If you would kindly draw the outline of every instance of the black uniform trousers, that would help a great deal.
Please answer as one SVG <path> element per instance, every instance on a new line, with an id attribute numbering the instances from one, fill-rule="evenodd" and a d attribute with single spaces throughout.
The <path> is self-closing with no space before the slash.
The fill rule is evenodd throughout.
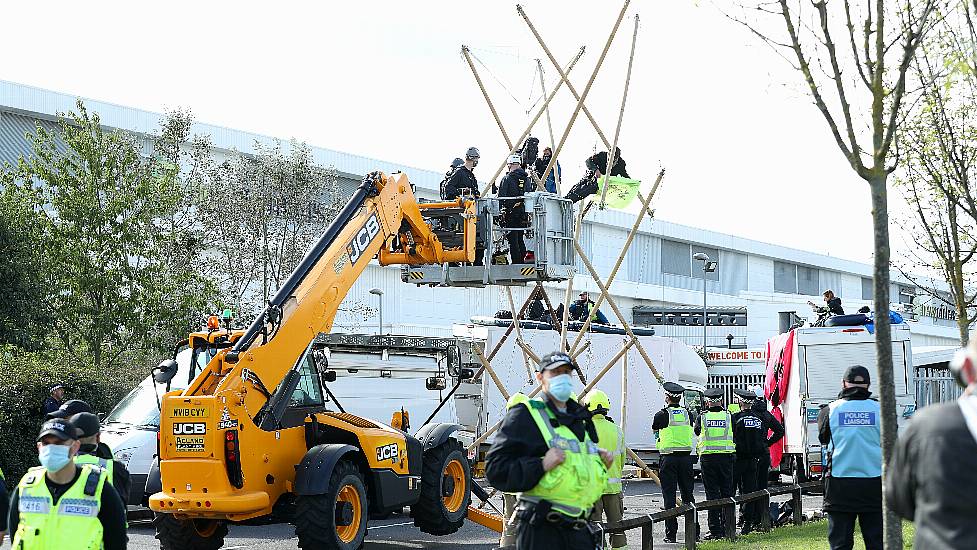
<path id="1" fill-rule="evenodd" d="M 736 455 L 734 470 L 739 487 L 740 495 L 745 494 L 755 491 L 757 482 L 759 461 L 757 456 L 751 455 Z M 749 525 L 753 525 L 759 523 L 761 516 L 757 512 L 757 504 L 762 505 L 758 500 L 756 502 L 745 504 L 743 512 L 744 518 L 744 526 Z"/>
<path id="2" fill-rule="evenodd" d="M 519 520 L 516 527 L 516 538 L 515 549 L 520 550 L 595 550 L 601 547 L 590 530 L 584 529 L 577 530 L 545 521 L 540 522 L 534 525 L 529 521 Z"/>
<path id="3" fill-rule="evenodd" d="M 768 488 L 769 484 L 769 473 L 771 462 L 769 453 L 765 453 L 757 457 L 757 480 L 754 490 L 763 490 Z M 756 510 L 754 515 L 755 527 L 759 527 L 762 520 L 762 513 L 770 514 L 770 510 L 763 510 L 763 501 L 754 502 Z"/>
<path id="4" fill-rule="evenodd" d="M 676 507 L 676 488 L 679 488 L 684 503 L 690 503 L 694 502 L 693 490 L 694 486 L 693 457 L 689 455 L 679 455 L 667 454 L 661 456 L 659 476 L 662 488 L 664 509 Z M 674 539 L 678 528 L 678 523 L 676 518 L 665 519 L 665 530 L 667 538 Z"/>
<path id="5" fill-rule="evenodd" d="M 883 550 L 883 523 L 881 510 L 866 512 L 842 512 L 828 511 L 828 540 L 831 550 L 852 550 L 854 543 L 854 533 L 856 518 L 859 524 L 866 550 Z"/>
<path id="6" fill-rule="evenodd" d="M 719 453 L 715 454 L 701 454 L 701 468 L 706 497 L 709 500 L 732 497 L 734 496 L 734 467 L 735 455 L 731 453 Z M 713 509 L 708 511 L 708 524 L 710 535 L 725 535 L 725 527 L 721 509 Z"/>

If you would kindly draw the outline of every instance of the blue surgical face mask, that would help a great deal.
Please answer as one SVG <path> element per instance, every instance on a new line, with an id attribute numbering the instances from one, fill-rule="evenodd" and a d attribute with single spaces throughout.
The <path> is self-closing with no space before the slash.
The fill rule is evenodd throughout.
<path id="1" fill-rule="evenodd" d="M 573 389 L 572 380 L 570 374 L 562 374 L 549 378 L 548 386 L 548 393 L 558 401 L 565 402 L 569 399 Z"/>
<path id="2" fill-rule="evenodd" d="M 39 462 L 48 472 L 55 472 L 60 470 L 70 463 L 70 446 L 54 444 L 49 444 L 41 447 L 39 451 Z"/>

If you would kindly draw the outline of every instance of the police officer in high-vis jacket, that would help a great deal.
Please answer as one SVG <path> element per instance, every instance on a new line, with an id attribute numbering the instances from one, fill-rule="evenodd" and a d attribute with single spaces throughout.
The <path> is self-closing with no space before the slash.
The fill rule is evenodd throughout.
<path id="1" fill-rule="evenodd" d="M 626 453 L 623 430 L 608 416 L 610 408 L 610 401 L 606 393 L 600 390 L 593 390 L 585 397 L 588 408 L 593 414 L 593 421 L 599 437 L 598 445 L 613 454 L 614 460 L 608 471 L 608 482 L 601 499 L 596 502 L 592 520 L 601 521 L 602 514 L 606 514 L 608 524 L 619 522 L 623 519 L 624 508 L 622 476 Z M 627 548 L 627 538 L 624 532 L 610 535 L 611 549 Z"/>
<path id="2" fill-rule="evenodd" d="M 560 351 L 546 354 L 537 366 L 536 376 L 542 387 L 542 397 L 517 404 L 508 411 L 486 457 L 486 477 L 492 486 L 503 492 L 517 493 L 518 503 L 512 521 L 516 522 L 516 548 L 524 550 L 534 549 L 593 550 L 601 545 L 599 530 L 588 520 L 595 502 L 601 498 L 607 483 L 607 468 L 613 461 L 613 455 L 597 446 L 598 436 L 589 411 L 572 399 L 573 381 L 570 375 L 576 366 L 570 356 Z"/>
<path id="3" fill-rule="evenodd" d="M 818 418 L 819 440 L 827 449 L 827 465 L 825 479 L 824 508 L 828 515 L 828 541 L 832 550 L 852 549 L 856 518 L 867 550 L 879 550 L 883 549 L 882 488 L 881 414 L 879 402 L 871 398 L 869 372 L 865 367 L 856 365 L 848 368 L 843 379 L 843 388 L 838 399 L 822 409 Z M 961 457 L 962 460 L 973 460 L 973 457 Z M 941 466 L 933 463 L 934 468 Z"/>
<path id="4" fill-rule="evenodd" d="M 736 448 L 733 437 L 732 415 L 723 408 L 723 393 L 721 389 L 714 388 L 704 391 L 706 411 L 696 419 L 695 432 L 698 437 L 698 451 L 706 497 L 710 500 L 734 496 L 733 472 Z M 721 509 L 709 510 L 708 518 L 709 532 L 706 539 L 719 539 L 725 537 L 725 525 Z"/>
<path id="5" fill-rule="evenodd" d="M 11 547 L 20 550 L 63 550 L 68 549 L 103 550 L 124 550 L 127 545 L 125 509 L 120 498 L 112 486 L 105 471 L 97 466 L 75 464 L 74 459 L 80 446 L 74 426 L 67 419 L 51 419 L 44 424 L 37 440 L 40 467 L 31 468 L 20 481 L 11 499 L 9 528 L 12 538 Z"/>
<path id="6" fill-rule="evenodd" d="M 82 412 L 71 417 L 70 421 L 77 428 L 80 445 L 79 452 L 75 459 L 75 464 L 90 464 L 97 465 L 106 470 L 110 481 L 124 503 L 128 505 L 130 488 L 130 474 L 125 464 L 112 458 L 104 458 L 98 455 L 99 448 L 102 444 L 100 438 L 100 423 L 98 418 L 94 413 Z"/>
<path id="7" fill-rule="evenodd" d="M 664 508 L 668 509 L 676 506 L 676 488 L 679 488 L 684 503 L 694 503 L 693 489 L 694 485 L 694 476 L 693 469 L 694 459 L 691 455 L 695 442 L 691 413 L 680 404 L 685 390 L 681 385 L 667 381 L 663 386 L 667 405 L 654 416 L 652 427 L 657 436 L 657 447 L 661 456 L 659 476 L 663 494 Z M 675 543 L 678 525 L 675 518 L 665 519 L 665 542 Z"/>

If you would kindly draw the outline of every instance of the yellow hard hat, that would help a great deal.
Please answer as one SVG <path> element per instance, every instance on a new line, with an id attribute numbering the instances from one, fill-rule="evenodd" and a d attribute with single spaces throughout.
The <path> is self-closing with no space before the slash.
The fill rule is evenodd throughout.
<path id="1" fill-rule="evenodd" d="M 610 410 L 610 402 L 606 393 L 601 390 L 595 390 L 586 395 L 588 410 L 595 411 L 599 407 L 603 408 L 606 412 Z"/>

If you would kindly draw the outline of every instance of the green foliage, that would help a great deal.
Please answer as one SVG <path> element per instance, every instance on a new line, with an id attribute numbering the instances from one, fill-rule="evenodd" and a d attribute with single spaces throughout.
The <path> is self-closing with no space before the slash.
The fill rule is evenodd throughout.
<path id="1" fill-rule="evenodd" d="M 0 301 L 0 342 L 11 343 L 26 349 L 34 349 L 42 345 L 47 313 L 37 302 L 38 289 L 44 288 L 45 284 L 41 269 L 44 260 L 36 246 L 39 238 L 39 228 L 33 223 L 34 213 L 19 200 L 16 188 L 5 184 L 0 179 L 0 251 L 0 279 L 3 289 Z"/>
<path id="2" fill-rule="evenodd" d="M 162 350 L 197 323 L 214 287 L 199 271 L 198 259 L 202 243 L 188 205 L 194 186 L 181 175 L 182 145 L 189 130 L 188 116 L 178 113 L 163 124 L 163 132 L 148 146 L 138 136 L 120 131 L 106 131 L 101 125 L 97 114 L 90 114 L 79 100 L 76 112 L 65 115 L 56 134 L 39 127 L 29 138 L 33 150 L 14 167 L 7 167 L 5 178 L 21 209 L 34 213 L 32 221 L 38 232 L 36 246 L 44 256 L 40 271 L 46 285 L 37 288 L 35 300 L 50 314 L 51 341 L 76 361 L 93 365 L 97 369 L 113 364 L 134 350 Z"/>
<path id="3" fill-rule="evenodd" d="M 247 321 L 253 318 L 273 295 L 332 220 L 340 207 L 336 171 L 316 165 L 307 144 L 292 141 L 285 152 L 280 143 L 271 148 L 255 143 L 256 156 L 238 154 L 230 160 L 219 164 L 209 163 L 202 175 L 196 208 L 205 234 L 212 238 L 207 273 L 215 282 L 220 290 L 214 309 L 230 308 L 236 311 L 240 320 Z"/>
<path id="4" fill-rule="evenodd" d="M 120 399 L 132 389 L 145 374 L 141 369 L 117 369 L 110 378 L 88 364 L 81 364 L 64 354 L 23 352 L 11 346 L 0 347 L 0 445 L 4 451 L 0 455 L 0 467 L 4 471 L 8 484 L 15 484 L 28 468 L 37 464 L 35 441 L 43 420 L 40 407 L 49 394 L 49 388 L 52 382 L 60 382 L 66 385 L 65 399 L 79 398 L 89 402 L 96 412 L 109 412 Z"/>

